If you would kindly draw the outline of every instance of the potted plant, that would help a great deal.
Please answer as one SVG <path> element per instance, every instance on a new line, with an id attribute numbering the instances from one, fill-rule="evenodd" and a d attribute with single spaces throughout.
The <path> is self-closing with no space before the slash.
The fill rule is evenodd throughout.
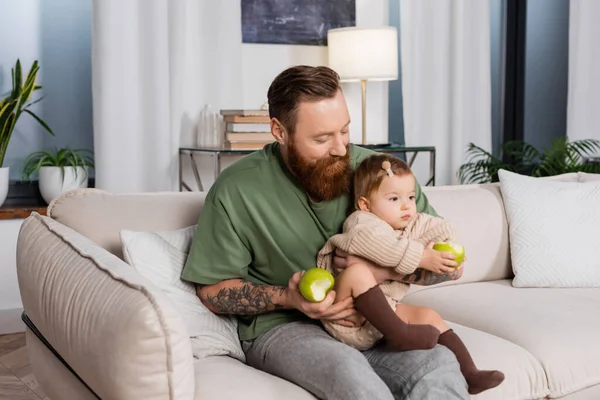
<path id="1" fill-rule="evenodd" d="M 9 178 L 9 167 L 3 167 L 5 155 L 13 132 L 17 122 L 22 113 L 28 114 L 36 120 L 45 130 L 54 135 L 52 131 L 45 122 L 29 109 L 30 106 L 41 100 L 41 99 L 27 103 L 30 99 L 33 93 L 42 87 L 36 85 L 37 74 L 40 68 L 37 60 L 33 63 L 23 83 L 21 64 L 18 59 L 16 65 L 11 71 L 12 77 L 12 90 L 0 99 L 0 207 L 6 198 L 8 192 Z"/>
<path id="2" fill-rule="evenodd" d="M 567 137 L 554 140 L 550 149 L 539 150 L 533 146 L 522 141 L 510 141 L 503 144 L 500 157 L 495 157 L 489 152 L 471 143 L 469 145 L 466 157 L 468 161 L 459 168 L 458 175 L 461 183 L 480 183 L 499 182 L 498 171 L 503 169 L 522 174 L 536 177 L 551 176 L 574 172 L 600 173 L 600 164 L 586 162 L 586 158 L 591 156 L 600 151 L 600 140 L 587 139 L 570 142 Z"/>
<path id="3" fill-rule="evenodd" d="M 91 151 L 86 149 L 71 149 L 67 147 L 53 151 L 37 151 L 31 154 L 24 160 L 23 173 L 23 180 L 30 180 L 32 174 L 37 173 L 39 178 L 39 189 L 43 198 L 48 204 L 62 193 L 79 188 L 85 188 L 88 186 L 89 168 L 94 168 L 94 163 Z"/>

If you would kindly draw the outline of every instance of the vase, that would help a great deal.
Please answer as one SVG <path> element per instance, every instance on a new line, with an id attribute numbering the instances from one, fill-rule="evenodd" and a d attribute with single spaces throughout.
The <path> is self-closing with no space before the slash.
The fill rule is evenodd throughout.
<path id="1" fill-rule="evenodd" d="M 9 182 L 9 167 L 3 167 L 1 168 L 0 169 L 0 206 L 3 206 L 2 205 L 6 199 L 8 194 Z"/>
<path id="2" fill-rule="evenodd" d="M 81 167 L 41 167 L 39 171 L 39 189 L 43 199 L 49 204 L 54 199 L 63 193 L 80 188 L 88 188 L 88 173 L 87 168 Z M 64 169 L 64 176 L 63 178 L 62 169 Z"/>

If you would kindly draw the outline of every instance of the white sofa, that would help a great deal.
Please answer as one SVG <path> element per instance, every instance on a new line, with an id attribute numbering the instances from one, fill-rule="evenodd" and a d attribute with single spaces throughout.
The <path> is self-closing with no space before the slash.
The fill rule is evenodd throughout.
<path id="1" fill-rule="evenodd" d="M 215 399 L 307 400 L 315 398 L 296 385 L 254 369 L 231 357 L 218 355 L 196 360 L 192 355 L 190 341 L 179 312 L 161 291 L 122 260 L 119 232 L 123 228 L 141 231 L 178 229 L 196 224 L 202 207 L 203 193 L 112 194 L 89 189 L 65 194 L 50 205 L 47 217 L 32 214 L 23 225 L 18 240 L 17 260 L 20 290 L 28 320 L 27 343 L 31 366 L 41 386 L 51 399 Z M 424 188 L 430 201 L 442 216 L 456 223 L 468 253 L 468 260 L 462 280 L 431 287 L 412 287 L 405 301 L 435 308 L 463 338 L 480 367 L 501 369 L 506 375 L 506 381 L 497 388 L 473 397 L 479 399 L 600 399 L 600 319 L 588 317 L 600 312 L 600 289 L 525 289 L 512 287 L 508 228 L 499 184 Z M 564 180 L 582 179 L 576 173 L 557 178 Z"/>

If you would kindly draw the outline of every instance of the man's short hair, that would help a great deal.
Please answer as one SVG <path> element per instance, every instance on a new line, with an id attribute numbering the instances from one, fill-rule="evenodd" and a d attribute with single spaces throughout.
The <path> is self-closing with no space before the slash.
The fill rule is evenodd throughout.
<path id="1" fill-rule="evenodd" d="M 341 88 L 339 75 L 332 69 L 324 66 L 312 67 L 314 66 L 298 65 L 287 69 L 280 73 L 273 81 L 268 90 L 268 101 L 270 118 L 277 118 L 289 134 L 293 134 L 296 126 L 296 114 L 299 103 L 305 101 L 316 101 L 333 98 Z"/>

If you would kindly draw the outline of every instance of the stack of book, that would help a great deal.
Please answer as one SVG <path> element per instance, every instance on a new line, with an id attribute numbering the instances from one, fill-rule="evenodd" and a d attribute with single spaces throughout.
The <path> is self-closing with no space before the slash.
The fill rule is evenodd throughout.
<path id="1" fill-rule="evenodd" d="M 261 149 L 267 144 L 275 141 L 270 130 L 270 120 L 268 110 L 219 110 L 225 124 L 224 141 L 225 147 L 229 149 Z"/>

